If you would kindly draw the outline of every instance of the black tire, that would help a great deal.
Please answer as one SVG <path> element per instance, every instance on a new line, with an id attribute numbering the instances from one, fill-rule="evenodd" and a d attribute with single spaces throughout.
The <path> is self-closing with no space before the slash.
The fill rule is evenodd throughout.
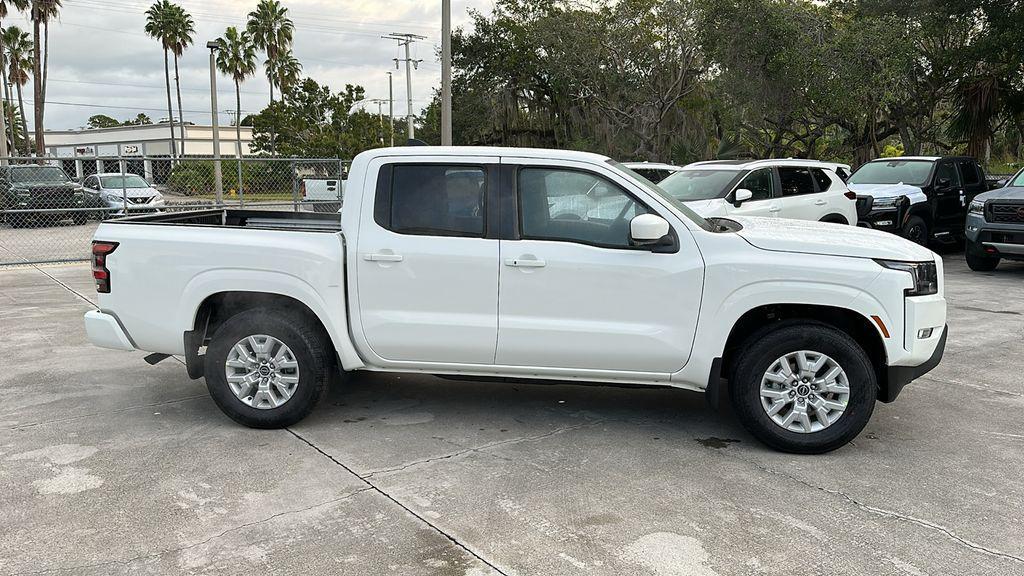
<path id="1" fill-rule="evenodd" d="M 299 422 L 313 410 L 323 396 L 333 369 L 330 353 L 334 346 L 320 327 L 311 324 L 308 319 L 278 308 L 256 308 L 237 314 L 223 323 L 213 336 L 205 356 L 205 379 L 212 398 L 225 415 L 237 422 L 248 427 L 264 429 L 283 428 Z M 242 339 L 254 335 L 269 335 L 288 346 L 297 361 L 299 379 L 290 398 L 275 408 L 256 408 L 246 404 L 233 392 L 228 384 L 225 368 L 229 352 Z"/>
<path id="2" fill-rule="evenodd" d="M 833 327 L 812 321 L 791 320 L 769 326 L 753 334 L 740 348 L 743 352 L 736 358 L 730 378 L 729 387 L 732 406 L 741 424 L 760 441 L 780 451 L 803 454 L 816 454 L 832 451 L 846 444 L 858 435 L 870 419 L 877 396 L 878 386 L 874 368 L 867 354 L 851 336 Z M 784 428 L 770 417 L 761 403 L 761 381 L 779 358 L 801 350 L 811 351 L 827 355 L 835 361 L 846 374 L 849 385 L 849 395 L 844 412 L 827 427 L 813 432 L 797 432 Z M 785 409 L 778 414 L 786 416 Z"/>
<path id="3" fill-rule="evenodd" d="M 85 212 L 74 212 L 72 215 L 73 222 L 77 225 L 82 225 L 87 223 L 89 219 L 89 213 Z"/>
<path id="4" fill-rule="evenodd" d="M 929 243 L 929 230 L 926 222 L 920 216 L 910 216 L 904 224 L 901 231 L 901 235 L 905 238 L 923 246 L 927 247 Z"/>
<path id="5" fill-rule="evenodd" d="M 991 256 L 985 253 L 979 245 L 968 240 L 965 245 L 965 258 L 968 266 L 972 271 L 987 272 L 994 270 L 1000 262 L 1001 258 L 998 256 Z"/>

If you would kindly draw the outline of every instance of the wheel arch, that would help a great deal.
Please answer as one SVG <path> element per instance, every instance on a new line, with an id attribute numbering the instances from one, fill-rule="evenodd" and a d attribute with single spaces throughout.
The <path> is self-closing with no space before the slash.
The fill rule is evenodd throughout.
<path id="1" fill-rule="evenodd" d="M 843 224 L 849 225 L 849 221 L 844 215 L 837 213 L 829 213 L 820 219 L 821 222 Z"/>
<path id="2" fill-rule="evenodd" d="M 720 373 L 712 376 L 712 381 L 717 383 L 720 378 L 729 378 L 742 345 L 750 335 L 768 326 L 788 320 L 804 320 L 830 326 L 850 335 L 862 346 L 872 363 L 879 387 L 878 398 L 887 398 L 888 388 L 887 354 L 882 337 L 872 320 L 857 311 L 841 307 L 817 304 L 767 304 L 750 309 L 738 318 L 729 333 L 721 357 L 721 361 L 716 363 Z"/>

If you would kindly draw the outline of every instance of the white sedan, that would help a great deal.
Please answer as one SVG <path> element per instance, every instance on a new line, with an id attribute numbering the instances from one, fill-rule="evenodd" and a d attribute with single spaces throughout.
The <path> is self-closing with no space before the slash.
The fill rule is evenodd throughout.
<path id="1" fill-rule="evenodd" d="M 159 211 L 167 205 L 161 193 L 142 177 L 134 174 L 108 173 L 102 173 L 89 176 L 82 182 L 87 194 L 95 195 L 107 210 L 107 216 L 118 216 L 138 212 L 146 212 Z"/>

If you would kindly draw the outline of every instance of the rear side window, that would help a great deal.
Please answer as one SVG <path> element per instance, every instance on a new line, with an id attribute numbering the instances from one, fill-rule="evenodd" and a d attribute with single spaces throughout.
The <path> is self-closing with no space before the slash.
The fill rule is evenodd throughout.
<path id="1" fill-rule="evenodd" d="M 959 162 L 961 177 L 962 175 L 963 183 L 966 186 L 976 185 L 981 183 L 981 178 L 976 164 L 969 160 L 962 160 Z"/>
<path id="2" fill-rule="evenodd" d="M 818 186 L 818 191 L 826 191 L 832 186 L 832 180 L 826 172 L 819 168 L 812 168 L 811 173 Z"/>
<path id="3" fill-rule="evenodd" d="M 782 196 L 785 197 L 808 194 L 813 194 L 815 191 L 814 184 L 810 169 L 803 167 L 779 167 L 778 169 L 781 182 Z"/>
<path id="4" fill-rule="evenodd" d="M 485 201 L 487 185 L 485 169 L 477 166 L 396 164 L 391 167 L 389 184 L 383 176 L 378 183 L 375 211 L 375 221 L 384 228 L 403 234 L 442 236 L 484 237 Z"/>

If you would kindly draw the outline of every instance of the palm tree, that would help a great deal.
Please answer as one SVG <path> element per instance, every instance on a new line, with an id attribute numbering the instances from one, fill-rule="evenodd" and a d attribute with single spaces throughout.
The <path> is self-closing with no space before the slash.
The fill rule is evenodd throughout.
<path id="1" fill-rule="evenodd" d="M 0 72 L 2 72 L 2 80 L 4 88 L 4 101 L 5 103 L 3 112 L 6 117 L 6 123 L 9 128 L 10 140 L 11 145 L 16 147 L 13 112 L 10 105 L 10 100 L 9 87 L 7 77 L 7 72 L 8 62 L 4 51 L 4 47 L 2 41 L 0 41 Z M 29 0 L 0 0 L 0 31 L 2 31 L 2 20 L 7 17 L 11 8 L 20 11 L 28 10 L 29 4 Z M 5 144 L 2 151 L 2 155 L 11 155 Z M 4 134 L 4 139 L 6 144 L 7 134 Z"/>
<path id="2" fill-rule="evenodd" d="M 297 83 L 301 75 L 302 69 L 302 64 L 296 59 L 291 51 L 289 51 L 280 55 L 276 66 L 277 82 L 283 97 L 293 85 Z"/>
<path id="3" fill-rule="evenodd" d="M 6 71 L 11 81 L 16 86 L 21 120 L 24 149 L 24 154 L 30 154 L 31 145 L 29 141 L 23 95 L 23 88 L 29 81 L 29 70 L 33 68 L 34 60 L 33 56 L 34 50 L 33 43 L 28 32 L 22 30 L 16 26 L 12 26 L 3 31 L 0 41 L 8 53 L 8 67 Z"/>
<path id="4" fill-rule="evenodd" d="M 280 57 L 289 51 L 293 42 L 294 24 L 288 16 L 288 9 L 284 7 L 276 0 L 261 0 L 256 9 L 248 14 L 247 30 L 256 49 L 264 51 L 267 55 L 266 66 L 266 72 L 270 85 L 270 101 L 274 102 L 274 87 L 279 81 L 279 77 L 276 71 Z"/>
<path id="5" fill-rule="evenodd" d="M 237 157 L 241 158 L 242 154 L 241 137 L 241 116 L 240 89 L 241 83 L 257 72 L 257 50 L 249 34 L 245 31 L 239 32 L 236 27 L 227 27 L 224 36 L 216 40 L 218 46 L 216 64 L 221 73 L 231 77 L 234 82 L 236 90 L 236 117 Z"/>
<path id="6" fill-rule="evenodd" d="M 144 29 L 147 35 L 159 41 L 164 53 L 165 83 L 169 123 L 171 138 L 171 157 L 177 157 L 177 146 L 175 138 L 173 108 L 171 96 L 169 62 L 169 55 L 174 46 L 175 32 L 174 26 L 175 6 L 168 0 L 159 0 L 146 11 L 146 24 Z"/>
<path id="7" fill-rule="evenodd" d="M 187 48 L 192 45 L 195 30 L 193 18 L 179 5 L 174 5 L 170 18 L 169 24 L 171 44 L 171 51 L 174 57 L 175 80 L 179 118 L 181 155 L 185 155 L 185 130 L 183 118 L 179 68 L 179 59 Z"/>
<path id="8" fill-rule="evenodd" d="M 45 156 L 44 122 L 46 91 L 46 77 L 48 66 L 48 25 L 51 20 L 57 17 L 62 6 L 61 0 L 31 0 L 31 17 L 33 24 L 33 82 L 35 138 L 36 156 Z M 45 28 L 45 49 L 41 55 L 41 47 L 40 36 Z"/>

